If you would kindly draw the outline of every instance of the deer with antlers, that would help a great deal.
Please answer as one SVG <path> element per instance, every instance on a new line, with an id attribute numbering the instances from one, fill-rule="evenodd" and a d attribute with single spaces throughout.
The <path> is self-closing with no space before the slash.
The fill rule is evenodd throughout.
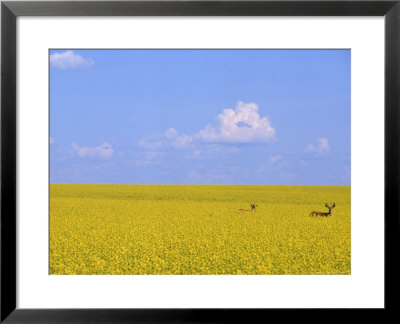
<path id="1" fill-rule="evenodd" d="M 326 202 L 325 207 L 327 207 L 329 210 L 329 212 L 312 211 L 310 214 L 310 216 L 325 216 L 323 217 L 331 216 L 332 214 L 332 209 L 335 208 L 335 204 L 334 202 L 332 206 L 327 205 L 329 204 L 327 203 Z"/>
<path id="2" fill-rule="evenodd" d="M 256 210 L 257 205 L 253 204 L 250 205 L 251 207 L 250 211 L 249 209 L 238 209 L 237 213 L 238 212 L 252 212 Z"/>

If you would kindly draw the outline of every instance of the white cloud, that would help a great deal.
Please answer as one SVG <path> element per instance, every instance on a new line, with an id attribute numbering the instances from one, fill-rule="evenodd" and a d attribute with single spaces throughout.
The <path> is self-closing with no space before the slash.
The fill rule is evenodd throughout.
<path id="1" fill-rule="evenodd" d="M 193 148 L 194 144 L 204 144 L 208 145 L 222 143 L 242 143 L 267 142 L 275 139 L 275 130 L 271 125 L 270 121 L 265 117 L 260 117 L 258 105 L 254 103 L 244 103 L 239 101 L 235 109 L 225 109 L 217 118 L 219 125 L 215 127 L 211 125 L 207 125 L 204 129 L 192 134 L 179 134 L 175 128 L 170 128 L 163 133 L 154 135 L 142 139 L 137 143 L 141 147 L 150 150 L 169 148 L 182 149 Z M 200 155 L 200 150 L 193 151 L 193 157 Z M 205 150 L 210 151 L 209 146 Z M 239 150 L 235 148 L 235 152 Z"/>
<path id="2" fill-rule="evenodd" d="M 138 142 L 138 145 L 143 148 L 148 150 L 161 149 L 166 144 L 165 140 L 163 141 L 162 137 L 158 135 L 152 135 L 154 136 L 149 136 L 142 139 Z"/>
<path id="3" fill-rule="evenodd" d="M 113 155 L 114 151 L 111 146 L 111 145 L 106 142 L 104 142 L 104 143 L 98 146 L 94 147 L 89 147 L 85 146 L 79 147 L 76 143 L 72 143 L 72 147 L 74 151 L 78 156 L 83 158 L 88 157 L 100 157 L 106 159 L 110 158 Z"/>
<path id="4" fill-rule="evenodd" d="M 164 136 L 168 139 L 174 139 L 178 136 L 178 132 L 173 128 L 169 128 L 164 134 Z"/>
<path id="5" fill-rule="evenodd" d="M 170 128 L 162 134 L 158 134 L 154 135 L 141 139 L 138 143 L 138 145 L 146 149 L 150 149 L 151 150 L 171 147 L 178 149 L 182 149 L 187 148 L 191 144 L 193 140 L 192 136 L 183 134 L 179 135 L 175 128 Z"/>
<path id="6" fill-rule="evenodd" d="M 68 50 L 64 52 L 55 52 L 50 55 L 50 66 L 53 68 L 63 69 L 67 69 L 88 68 L 94 64 L 94 60 L 90 58 L 85 58 L 80 55 L 76 54 L 71 50 Z"/>
<path id="7" fill-rule="evenodd" d="M 235 109 L 224 109 L 222 113 L 218 115 L 217 119 L 220 124 L 216 127 L 207 124 L 206 128 L 198 132 L 195 137 L 207 142 L 230 142 L 239 143 L 262 142 L 267 142 L 275 139 L 275 129 L 271 126 L 271 122 L 265 117 L 260 117 L 258 105 L 254 103 L 244 103 L 239 101 Z"/>
<path id="8" fill-rule="evenodd" d="M 318 139 L 317 144 L 308 144 L 305 149 L 305 152 L 313 153 L 318 156 L 324 156 L 329 155 L 330 151 L 330 147 L 328 139 L 325 137 L 323 137 Z"/>
<path id="9" fill-rule="evenodd" d="M 270 159 L 271 164 L 274 164 L 281 160 L 282 160 L 282 156 L 280 155 L 274 155 L 276 156 L 271 156 Z"/>
<path id="10" fill-rule="evenodd" d="M 308 166 L 308 163 L 303 160 L 299 160 L 299 164 L 304 167 L 304 166 Z"/>
<path id="11" fill-rule="evenodd" d="M 50 137 L 49 142 L 51 144 L 55 143 L 55 140 L 54 139 Z"/>

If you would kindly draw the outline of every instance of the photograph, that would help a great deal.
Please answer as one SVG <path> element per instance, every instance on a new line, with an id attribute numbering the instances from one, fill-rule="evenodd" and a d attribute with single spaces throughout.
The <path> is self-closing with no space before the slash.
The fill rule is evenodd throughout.
<path id="1" fill-rule="evenodd" d="M 351 49 L 105 49 L 53 48 L 48 51 L 49 85 L 49 275 L 351 275 Z"/>

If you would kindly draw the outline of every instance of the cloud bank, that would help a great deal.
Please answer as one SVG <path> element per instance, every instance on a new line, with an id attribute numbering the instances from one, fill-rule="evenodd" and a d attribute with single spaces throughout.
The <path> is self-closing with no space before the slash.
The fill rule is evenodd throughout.
<path id="1" fill-rule="evenodd" d="M 73 150 L 79 157 L 84 158 L 89 157 L 93 158 L 98 157 L 105 159 L 111 158 L 114 152 L 113 147 L 112 149 L 111 145 L 106 142 L 104 142 L 104 143 L 100 145 L 95 147 L 91 147 L 83 146 L 81 147 L 75 143 L 72 143 L 72 146 Z"/>
<path id="2" fill-rule="evenodd" d="M 325 137 L 323 137 L 318 139 L 317 144 L 308 144 L 305 149 L 305 152 L 313 153 L 318 156 L 324 156 L 329 155 L 330 151 L 330 147 L 328 139 Z"/>
<path id="3" fill-rule="evenodd" d="M 192 134 L 179 134 L 175 128 L 170 128 L 163 133 L 154 135 L 141 139 L 138 144 L 145 149 L 155 149 L 168 148 L 182 149 L 187 148 L 194 144 L 206 144 L 227 143 L 236 144 L 245 143 L 268 142 L 274 140 L 276 132 L 268 118 L 260 116 L 258 104 L 252 103 L 244 103 L 239 101 L 235 109 L 225 109 L 217 117 L 217 125 L 213 126 L 209 123 L 204 129 Z"/>
<path id="4" fill-rule="evenodd" d="M 192 143 L 193 139 L 192 135 L 184 135 L 186 134 L 179 135 L 175 128 L 170 128 L 162 134 L 158 134 L 146 137 L 140 140 L 138 144 L 143 148 L 152 150 L 156 149 L 169 148 L 181 149 L 186 148 Z"/>

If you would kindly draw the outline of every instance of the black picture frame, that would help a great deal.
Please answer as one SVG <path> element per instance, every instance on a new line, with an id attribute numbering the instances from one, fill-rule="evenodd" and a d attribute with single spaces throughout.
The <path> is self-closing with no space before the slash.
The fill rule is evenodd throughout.
<path id="1" fill-rule="evenodd" d="M 256 323 L 267 321 L 272 312 L 281 314 L 290 309 L 24 309 L 16 308 L 17 293 L 16 278 L 16 193 L 17 189 L 16 176 L 16 138 L 17 134 L 16 123 L 16 19 L 20 16 L 384 16 L 385 20 L 385 191 L 384 217 L 385 227 L 385 309 L 375 309 L 373 313 L 380 317 L 396 310 L 399 282 L 396 265 L 399 243 L 400 222 L 399 213 L 400 198 L 399 194 L 400 114 L 400 0 L 373 0 L 357 1 L 313 0 L 309 1 L 289 0 L 261 0 L 257 1 L 84 1 L 1 1 L 1 242 L 1 299 L 0 323 L 11 323 L 191 323 L 208 322 L 212 323 L 231 322 Z M 303 310 L 293 309 L 297 316 L 305 316 L 310 319 L 310 311 L 322 311 L 309 309 Z M 364 314 L 371 318 L 372 313 L 364 310 Z M 332 315 L 334 309 L 325 309 Z M 355 312 L 360 310 L 353 309 L 346 312 Z"/>

